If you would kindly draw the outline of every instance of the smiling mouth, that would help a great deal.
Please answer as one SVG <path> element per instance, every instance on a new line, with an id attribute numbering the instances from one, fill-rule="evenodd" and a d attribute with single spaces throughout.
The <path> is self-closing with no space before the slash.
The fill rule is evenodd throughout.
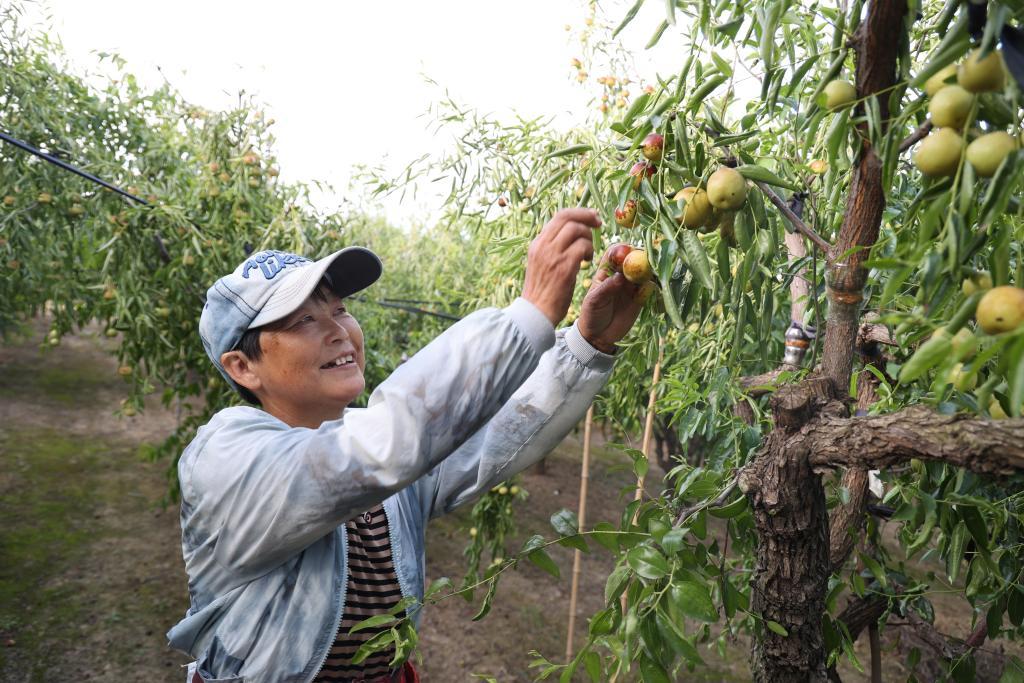
<path id="1" fill-rule="evenodd" d="M 355 362 L 353 353 L 340 357 L 321 366 L 321 369 L 327 370 L 354 364 Z"/>

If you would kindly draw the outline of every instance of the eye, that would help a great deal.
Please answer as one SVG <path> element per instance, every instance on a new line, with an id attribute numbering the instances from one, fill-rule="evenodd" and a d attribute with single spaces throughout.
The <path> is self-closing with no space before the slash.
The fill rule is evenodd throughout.
<path id="1" fill-rule="evenodd" d="M 313 322 L 313 316 L 308 314 L 301 317 L 300 319 L 296 320 L 293 326 L 298 326 L 308 322 Z"/>
<path id="2" fill-rule="evenodd" d="M 337 315 L 343 315 L 347 313 L 347 308 L 343 305 L 339 305 L 336 310 L 335 313 Z"/>

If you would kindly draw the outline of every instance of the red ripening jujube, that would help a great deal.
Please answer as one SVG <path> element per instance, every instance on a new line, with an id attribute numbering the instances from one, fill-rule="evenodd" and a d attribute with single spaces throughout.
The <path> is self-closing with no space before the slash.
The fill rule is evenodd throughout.
<path id="1" fill-rule="evenodd" d="M 656 133 L 651 133 L 643 139 L 641 151 L 644 157 L 649 160 L 655 163 L 660 163 L 663 154 L 664 142 L 664 137 Z"/>
<path id="2" fill-rule="evenodd" d="M 614 214 L 617 225 L 624 227 L 635 227 L 638 206 L 635 200 L 630 199 L 620 208 L 616 208 Z"/>
<path id="3" fill-rule="evenodd" d="M 649 178 L 655 173 L 656 167 L 654 164 L 644 161 L 640 161 L 633 165 L 633 166 L 630 170 L 629 174 L 634 177 L 633 186 L 634 189 L 639 188 L 641 181 L 645 176 Z"/>
<path id="4" fill-rule="evenodd" d="M 634 249 L 628 244 L 621 243 L 612 246 L 608 252 L 608 261 L 611 267 L 614 272 L 621 272 L 623 263 L 627 255 Z"/>

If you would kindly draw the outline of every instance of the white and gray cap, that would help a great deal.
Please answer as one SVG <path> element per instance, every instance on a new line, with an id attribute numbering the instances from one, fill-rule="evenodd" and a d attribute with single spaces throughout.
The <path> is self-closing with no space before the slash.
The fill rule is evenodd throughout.
<path id="1" fill-rule="evenodd" d="M 337 295 L 345 297 L 365 289 L 379 278 L 383 269 L 380 259 L 367 248 L 354 246 L 342 249 L 316 261 L 292 253 L 270 250 L 253 253 L 232 273 L 219 279 L 209 288 L 199 324 L 200 336 L 207 355 L 233 388 L 240 389 L 226 372 L 220 361 L 221 355 L 235 348 L 246 331 L 280 320 L 296 310 L 308 297 L 325 276 Z"/>

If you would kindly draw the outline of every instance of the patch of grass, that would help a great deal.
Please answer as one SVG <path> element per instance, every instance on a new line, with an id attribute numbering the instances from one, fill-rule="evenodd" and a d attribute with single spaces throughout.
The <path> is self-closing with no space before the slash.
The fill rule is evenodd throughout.
<path id="1" fill-rule="evenodd" d="M 48 662 L 47 646 L 74 638 L 86 616 L 90 597 L 76 582 L 63 580 L 63 575 L 81 559 L 89 544 L 105 533 L 93 520 L 94 510 L 104 502 L 104 496 L 97 493 L 95 483 L 111 450 L 125 448 L 97 440 L 75 439 L 59 431 L 7 429 L 0 431 L 0 471 L 4 472 L 0 487 L 0 558 L 0 629 L 16 640 L 19 654 L 31 661 Z M 6 662 L 4 652 L 0 649 L 0 666 Z"/>
<path id="2" fill-rule="evenodd" d="M 58 363 L 53 356 L 42 352 L 29 364 L 18 364 L 5 369 L 5 382 L 0 385 L 0 398 L 17 398 L 21 400 L 32 399 L 67 405 L 76 405 L 88 400 L 98 390 L 109 386 L 119 378 L 112 377 L 109 369 L 98 364 L 88 363 Z"/>

